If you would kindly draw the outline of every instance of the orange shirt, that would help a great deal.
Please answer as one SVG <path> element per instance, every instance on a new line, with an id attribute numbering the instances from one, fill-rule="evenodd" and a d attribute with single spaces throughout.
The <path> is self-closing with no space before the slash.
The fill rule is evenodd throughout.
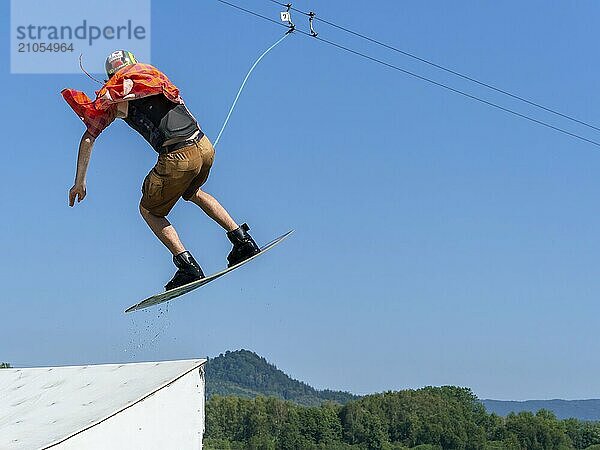
<path id="1" fill-rule="evenodd" d="M 162 94 L 170 100 L 176 103 L 183 103 L 177 87 L 168 79 L 166 75 L 151 65 L 138 63 L 121 68 L 100 90 L 96 91 L 96 99 L 93 101 L 83 92 L 72 89 L 63 89 L 61 93 L 64 99 L 85 124 L 89 133 L 95 138 L 116 118 L 117 103 L 153 95 Z"/>

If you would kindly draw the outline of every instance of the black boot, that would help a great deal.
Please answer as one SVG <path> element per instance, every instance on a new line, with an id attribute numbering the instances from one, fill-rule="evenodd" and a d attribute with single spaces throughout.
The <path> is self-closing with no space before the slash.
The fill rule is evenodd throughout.
<path id="1" fill-rule="evenodd" d="M 205 277 L 202 270 L 189 251 L 185 251 L 173 257 L 173 261 L 178 269 L 173 278 L 165 285 L 165 290 L 168 291 L 200 279 Z"/>
<path id="2" fill-rule="evenodd" d="M 235 265 L 255 255 L 261 251 L 253 238 L 246 232 L 249 230 L 249 226 L 245 223 L 236 229 L 227 233 L 227 236 L 233 245 L 233 248 L 227 257 L 228 263 L 228 267 Z"/>

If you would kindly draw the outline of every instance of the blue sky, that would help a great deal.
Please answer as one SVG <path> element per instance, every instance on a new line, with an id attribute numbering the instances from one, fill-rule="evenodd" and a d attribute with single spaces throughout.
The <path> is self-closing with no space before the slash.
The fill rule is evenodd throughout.
<path id="1" fill-rule="evenodd" d="M 10 75 L 9 70 L 9 5 L 4 1 L 0 15 L 5 69 L 0 73 L 4 107 L 0 112 L 4 140 L 2 264 L 2 333 L 0 359 L 19 366 L 75 364 L 202 357 L 241 348 L 254 350 L 293 376 L 315 386 L 362 393 L 443 384 L 470 386 L 481 398 L 598 398 L 598 345 L 600 222 L 598 211 L 600 149 L 469 100 L 298 35 L 286 39 L 257 67 L 222 139 L 206 190 L 220 199 L 238 221 L 247 221 L 261 244 L 294 227 L 295 235 L 268 255 L 218 281 L 172 303 L 167 312 L 156 309 L 124 316 L 123 309 L 160 289 L 174 272 L 170 256 L 152 235 L 137 212 L 141 182 L 156 158 L 150 147 L 122 122 L 113 124 L 96 142 L 88 177 L 88 198 L 72 210 L 67 205 L 67 193 L 73 181 L 77 144 L 84 127 L 58 95 L 62 87 L 74 87 L 92 94 L 96 86 L 83 75 Z M 596 124 L 599 93 L 596 22 L 600 9 L 596 2 L 404 2 L 337 2 L 297 1 L 296 6 L 502 88 Z M 174 7 L 155 1 L 152 12 L 152 63 L 170 75 L 209 137 L 215 138 L 243 76 L 259 54 L 281 36 L 282 29 L 211 0 Z M 320 24 L 319 35 L 595 139 L 600 136 Z M 208 273 L 222 268 L 229 246 L 224 234 L 192 204 L 178 203 L 171 216 L 183 240 Z M 266 0 L 254 0 L 243 4 L 278 20 L 279 8 Z"/>

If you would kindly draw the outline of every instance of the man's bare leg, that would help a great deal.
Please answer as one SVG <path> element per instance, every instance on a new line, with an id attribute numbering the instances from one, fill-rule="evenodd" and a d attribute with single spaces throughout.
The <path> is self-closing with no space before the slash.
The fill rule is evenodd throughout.
<path id="1" fill-rule="evenodd" d="M 235 230 L 240 227 L 231 217 L 229 214 L 217 200 L 209 194 L 199 189 L 198 190 L 195 195 L 189 200 L 197 205 L 210 217 L 228 232 Z"/>
<path id="2" fill-rule="evenodd" d="M 140 213 L 154 233 L 173 255 L 173 261 L 178 270 L 173 277 L 164 287 L 167 291 L 203 278 L 204 274 L 201 268 L 190 253 L 186 250 L 181 242 L 175 229 L 165 217 L 157 216 L 151 213 L 140 204 Z"/>
<path id="3" fill-rule="evenodd" d="M 233 248 L 227 257 L 229 267 L 230 267 L 258 253 L 260 249 L 254 240 L 247 232 L 249 228 L 247 224 L 240 226 L 233 220 L 229 214 L 217 200 L 209 194 L 199 189 L 196 193 L 190 200 L 199 206 L 211 218 L 227 231 L 227 236 L 233 245 Z"/>
<path id="4" fill-rule="evenodd" d="M 155 216 L 142 206 L 140 204 L 140 213 L 152 231 L 158 238 L 169 250 L 174 256 L 178 255 L 186 251 L 175 229 L 168 220 L 164 217 Z"/>

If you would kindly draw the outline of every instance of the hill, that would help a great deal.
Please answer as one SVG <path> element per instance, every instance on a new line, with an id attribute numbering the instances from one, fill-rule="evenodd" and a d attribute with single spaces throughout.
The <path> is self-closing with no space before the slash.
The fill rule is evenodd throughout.
<path id="1" fill-rule="evenodd" d="M 237 351 L 229 351 L 214 358 L 209 359 L 206 366 L 206 389 L 207 397 L 210 398 L 214 395 L 254 398 L 258 396 L 274 397 L 291 401 L 302 406 L 317 406 L 327 401 L 343 404 L 359 397 L 346 392 L 327 390 L 317 390 L 305 383 L 293 379 L 262 357 L 248 350 L 239 350 Z"/>
<path id="2" fill-rule="evenodd" d="M 487 411 L 491 413 L 495 413 L 501 416 L 505 416 L 512 412 L 517 413 L 525 411 L 535 413 L 542 409 L 551 411 L 560 419 L 576 418 L 580 420 L 596 421 L 600 420 L 600 399 L 576 400 L 558 400 L 560 399 L 546 400 L 510 401 L 491 400 L 487 399 L 482 401 Z"/>
<path id="3" fill-rule="evenodd" d="M 254 398 L 258 396 L 269 396 L 291 401 L 302 406 L 316 406 L 326 401 L 332 401 L 343 405 L 360 397 L 349 393 L 329 390 L 317 390 L 305 383 L 293 379 L 262 357 L 248 350 L 226 351 L 217 357 L 208 359 L 206 373 L 206 391 L 209 399 L 214 395 Z M 487 399 L 481 401 L 489 413 L 505 416 L 512 412 L 536 412 L 543 409 L 551 411 L 560 419 L 572 418 L 600 421 L 600 400 L 550 400 L 504 401 Z"/>

